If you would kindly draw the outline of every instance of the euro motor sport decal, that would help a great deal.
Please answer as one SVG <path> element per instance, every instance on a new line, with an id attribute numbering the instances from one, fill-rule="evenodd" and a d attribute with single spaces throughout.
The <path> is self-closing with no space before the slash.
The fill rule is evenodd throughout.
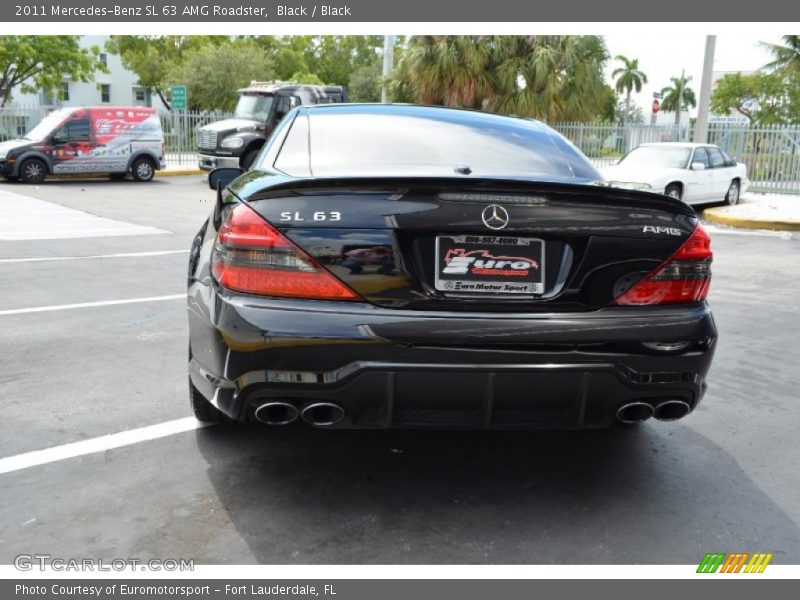
<path id="1" fill-rule="evenodd" d="M 543 242 L 539 239 L 486 236 L 439 236 L 436 241 L 437 268 L 435 286 L 437 290 L 449 292 L 532 294 L 540 294 L 544 292 L 543 269 Z"/>
<path id="2" fill-rule="evenodd" d="M 50 154 L 53 159 L 53 173 L 117 172 L 126 170 L 131 155 L 143 150 L 149 150 L 156 156 L 161 156 L 163 139 L 159 121 L 154 109 L 150 108 L 93 108 L 71 110 L 57 130 L 64 133 L 60 136 L 56 134 L 51 143 Z M 74 132 L 85 133 L 84 139 L 77 139 Z"/>

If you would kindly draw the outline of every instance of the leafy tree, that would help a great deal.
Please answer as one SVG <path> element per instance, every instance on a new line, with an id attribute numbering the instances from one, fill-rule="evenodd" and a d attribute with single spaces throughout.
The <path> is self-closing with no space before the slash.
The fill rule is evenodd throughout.
<path id="1" fill-rule="evenodd" d="M 107 67 L 99 60 L 100 48 L 96 46 L 89 48 L 81 48 L 79 44 L 79 36 L 46 36 L 31 35 L 27 36 L 0 36 L 0 107 L 4 106 L 11 98 L 12 88 L 18 86 L 22 93 L 35 93 L 42 89 L 61 91 L 61 84 L 66 77 L 73 81 L 88 82 L 93 80 L 96 71 L 108 72 Z"/>
<path id="2" fill-rule="evenodd" d="M 348 88 L 350 101 L 355 102 L 379 102 L 381 98 L 382 68 L 377 64 L 357 68 L 350 76 Z"/>
<path id="3" fill-rule="evenodd" d="M 626 94 L 625 99 L 626 111 L 622 114 L 627 115 L 630 109 L 630 97 L 634 88 L 637 93 L 641 92 L 643 86 L 647 81 L 647 77 L 645 73 L 639 69 L 639 63 L 638 59 L 631 59 L 622 55 L 616 55 L 615 60 L 622 62 L 623 66 L 618 68 L 613 71 L 612 76 L 616 79 L 615 88 L 617 92 Z M 627 123 L 623 118 L 623 126 Z"/>
<path id="4" fill-rule="evenodd" d="M 270 61 L 261 47 L 249 40 L 237 40 L 218 45 L 206 45 L 187 52 L 182 63 L 173 66 L 164 77 L 163 81 L 167 84 L 184 84 L 188 86 L 189 108 L 193 110 L 217 110 L 230 111 L 235 107 L 238 97 L 237 90 L 255 80 L 266 80 L 272 78 L 273 74 Z"/>
<path id="5" fill-rule="evenodd" d="M 800 35 L 785 35 L 782 37 L 784 44 L 776 44 L 764 43 L 763 45 L 773 53 L 774 60 L 763 67 L 768 72 L 778 71 L 800 80 Z"/>
<path id="6" fill-rule="evenodd" d="M 628 102 L 624 99 L 619 99 L 615 108 L 615 114 L 617 122 L 623 124 L 635 124 L 639 125 L 645 123 L 644 112 L 640 106 Z"/>
<path id="7" fill-rule="evenodd" d="M 793 124 L 800 122 L 800 93 L 796 82 L 777 73 L 765 73 L 758 72 L 750 74 L 735 73 L 726 75 L 718 81 L 711 98 L 711 109 L 718 114 L 727 114 L 735 112 L 748 117 L 753 125 Z"/>
<path id="8" fill-rule="evenodd" d="M 662 111 L 675 113 L 675 125 L 680 125 L 681 110 L 686 110 L 690 107 L 696 107 L 697 103 L 694 91 L 688 86 L 688 82 L 693 78 L 690 76 L 670 77 L 671 86 L 663 88 L 661 92 L 663 97 L 661 104 Z"/>
<path id="9" fill-rule="evenodd" d="M 137 75 L 139 79 L 139 84 L 156 93 L 167 108 L 171 108 L 165 93 L 167 75 L 173 69 L 181 65 L 187 53 L 207 45 L 227 42 L 230 39 L 223 36 L 152 36 L 144 35 L 126 36 L 113 36 L 106 44 L 107 51 L 119 55 L 123 66 Z"/>

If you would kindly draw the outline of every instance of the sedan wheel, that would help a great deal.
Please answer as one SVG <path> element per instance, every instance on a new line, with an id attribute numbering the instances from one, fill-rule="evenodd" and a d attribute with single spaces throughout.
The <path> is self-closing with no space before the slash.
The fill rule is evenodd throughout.
<path id="1" fill-rule="evenodd" d="M 682 197 L 681 191 L 679 186 L 672 184 L 665 189 L 665 195 L 678 200 L 681 200 L 681 195 Z"/>
<path id="2" fill-rule="evenodd" d="M 728 205 L 735 205 L 738 203 L 740 196 L 740 185 L 738 181 L 732 181 L 726 195 L 725 200 Z"/>

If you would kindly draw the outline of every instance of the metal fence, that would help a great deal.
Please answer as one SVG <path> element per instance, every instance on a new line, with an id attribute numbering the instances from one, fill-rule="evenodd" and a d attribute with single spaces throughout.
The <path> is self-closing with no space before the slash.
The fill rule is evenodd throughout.
<path id="1" fill-rule="evenodd" d="M 753 191 L 800 194 L 800 126 L 751 127 L 729 124 L 710 124 L 707 142 L 718 145 L 733 158 L 747 165 Z M 692 141 L 692 129 L 687 125 L 673 126 L 626 125 L 587 123 L 555 123 L 553 127 L 577 146 L 599 167 L 614 164 L 628 151 L 643 143 L 685 141 Z M 172 168 L 193 168 L 197 166 L 197 134 L 200 127 L 214 121 L 233 116 L 229 113 L 219 112 L 173 111 L 160 114 L 165 140 L 168 166 Z M 25 136 L 52 108 L 37 106 L 12 106 L 0 108 L 0 140 Z"/>

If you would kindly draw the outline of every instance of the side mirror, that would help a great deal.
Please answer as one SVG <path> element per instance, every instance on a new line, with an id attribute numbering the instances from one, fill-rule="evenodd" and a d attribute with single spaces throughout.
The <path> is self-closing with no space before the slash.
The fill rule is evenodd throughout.
<path id="1" fill-rule="evenodd" d="M 240 176 L 245 172 L 243 168 L 224 167 L 214 169 L 209 173 L 208 178 L 209 188 L 215 190 L 220 190 L 226 187 L 234 180 Z"/>
<path id="2" fill-rule="evenodd" d="M 694 162 L 692 163 L 691 164 L 691 170 L 693 170 L 700 171 L 705 170 L 706 167 L 704 163 L 698 162 Z"/>

